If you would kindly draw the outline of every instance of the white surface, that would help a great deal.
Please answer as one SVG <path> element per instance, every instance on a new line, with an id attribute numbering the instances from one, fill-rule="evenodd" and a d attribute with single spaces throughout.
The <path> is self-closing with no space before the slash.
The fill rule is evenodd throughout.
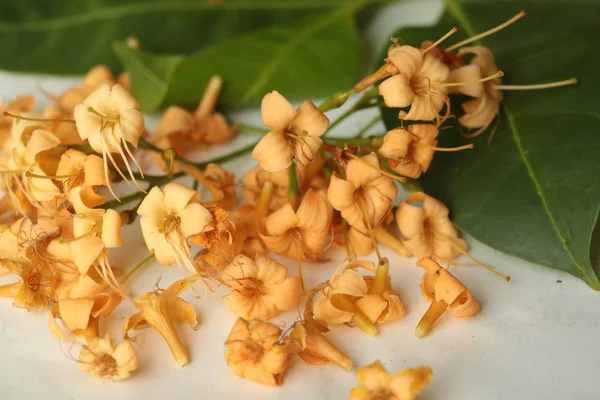
<path id="1" fill-rule="evenodd" d="M 471 320 L 458 320 L 446 315 L 439 321 L 431 335 L 422 341 L 413 336 L 414 327 L 428 306 L 418 292 L 422 273 L 412 260 L 400 259 L 384 249 L 384 254 L 392 260 L 392 283 L 407 308 L 407 314 L 402 320 L 382 326 L 380 336 L 371 339 L 357 329 L 335 327 L 329 337 L 360 366 L 379 359 L 393 372 L 407 367 L 427 365 L 434 369 L 434 379 L 421 398 L 434 399 L 599 399 L 596 379 L 600 372 L 598 337 L 600 314 L 600 295 L 573 277 L 526 263 L 497 253 L 478 243 L 471 243 L 473 254 L 513 277 L 509 284 L 476 267 L 461 267 L 454 270 L 482 304 L 481 314 Z M 292 362 L 282 387 L 274 388 L 264 387 L 239 378 L 229 371 L 223 358 L 223 343 L 235 319 L 220 301 L 223 290 L 193 301 L 202 323 L 197 333 L 184 326 L 181 330 L 190 349 L 192 363 L 182 370 L 176 365 L 167 347 L 156 332 L 150 330 L 140 331 L 138 345 L 141 368 L 130 380 L 118 383 L 101 380 L 80 371 L 74 359 L 79 351 L 71 344 L 58 342 L 50 336 L 46 326 L 46 313 L 33 314 L 11 307 L 9 299 L 0 299 L 0 399 L 161 399 L 170 398 L 195 399 L 344 399 L 356 383 L 354 374 L 333 366 L 309 367 L 296 357 Z M 21 94 L 38 92 L 39 85 L 54 92 L 60 92 L 74 81 L 0 74 L 0 97 L 9 100 Z M 126 227 L 124 247 L 115 255 L 113 264 L 131 267 L 147 254 L 138 227 Z M 158 277 L 162 278 L 159 286 L 164 287 L 179 277 L 179 269 L 151 265 L 132 279 L 133 291 L 138 294 L 151 289 Z M 399 23 L 396 16 L 405 15 L 406 4 L 382 14 L 381 21 L 387 22 L 369 33 L 371 40 L 383 37 Z M 333 264 L 305 267 L 308 286 L 328 278 L 333 268 Z M 365 111 L 340 126 L 337 132 L 350 135 L 368 121 L 373 114 Z M 118 336 L 121 318 L 134 310 L 123 304 L 112 330 Z M 239 175 L 253 164 L 247 159 L 228 166 Z M 273 320 L 287 327 L 297 313 L 289 312 Z M 238 114 L 247 122 L 260 122 L 255 110 Z M 432 2 L 419 5 L 436 13 L 441 9 Z M 250 142 L 254 137 L 236 138 L 235 145 Z M 294 263 L 287 261 L 291 274 L 296 272 Z M 341 258 L 341 253 L 331 253 L 336 260 Z M 382 131 L 382 126 L 373 128 L 373 132 Z"/>

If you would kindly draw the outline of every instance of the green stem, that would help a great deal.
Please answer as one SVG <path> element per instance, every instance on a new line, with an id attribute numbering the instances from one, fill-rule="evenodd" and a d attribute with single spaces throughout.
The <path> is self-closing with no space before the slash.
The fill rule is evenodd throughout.
<path id="1" fill-rule="evenodd" d="M 323 141 L 326 143 L 335 146 L 342 146 L 346 144 L 350 146 L 359 146 L 380 147 L 383 142 L 383 136 L 378 137 L 358 138 L 328 138 Z"/>
<path id="2" fill-rule="evenodd" d="M 243 132 L 246 133 L 263 136 L 269 132 L 270 132 L 270 130 L 262 128 L 244 124 L 240 123 L 237 123 L 238 129 Z"/>
<path id="3" fill-rule="evenodd" d="M 143 199 L 145 196 L 147 194 L 141 191 L 138 191 L 122 198 L 120 200 L 113 200 L 103 204 L 97 207 L 98 208 L 110 209 L 114 209 L 120 206 L 130 203 L 134 201 Z"/>
<path id="4" fill-rule="evenodd" d="M 350 90 L 345 92 L 339 92 L 335 93 L 327 99 L 318 107 L 321 112 L 325 112 L 342 106 L 353 92 L 354 91 Z"/>
<path id="5" fill-rule="evenodd" d="M 294 209 L 298 209 L 297 208 L 299 204 L 300 195 L 300 191 L 296 171 L 296 166 L 294 162 L 288 167 L 288 190 L 287 197 L 291 204 Z"/>
<path id="6" fill-rule="evenodd" d="M 366 125 L 355 135 L 355 138 L 359 138 L 363 137 L 366 132 L 372 127 L 378 123 L 382 119 L 381 114 L 378 114 Z"/>

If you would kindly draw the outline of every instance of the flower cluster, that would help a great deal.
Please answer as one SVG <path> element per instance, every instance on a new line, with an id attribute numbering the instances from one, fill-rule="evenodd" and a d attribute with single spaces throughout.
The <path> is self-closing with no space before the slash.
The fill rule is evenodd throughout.
<path id="1" fill-rule="evenodd" d="M 34 113 L 34 101 L 27 96 L 7 105 L 1 124 L 4 154 L 0 160 L 2 220 L 0 227 L 0 272 L 18 279 L 0 287 L 0 296 L 12 298 L 14 307 L 48 312 L 50 332 L 58 339 L 76 339 L 82 344 L 78 360 L 82 370 L 113 381 L 128 378 L 138 367 L 136 352 L 142 348 L 130 332 L 150 327 L 163 338 L 180 367 L 191 361 L 179 328 L 183 322 L 198 330 L 199 324 L 194 304 L 179 297 L 200 282 L 207 295 L 223 289 L 223 304 L 235 320 L 226 341 L 225 362 L 236 375 L 265 385 L 281 385 L 291 356 L 297 356 L 310 365 L 332 363 L 351 371 L 355 363 L 330 341 L 329 325 L 355 327 L 374 337 L 382 325 L 398 322 L 408 312 L 392 282 L 390 263 L 379 248 L 384 245 L 402 257 L 415 257 L 425 272 L 420 289 L 430 306 L 414 331 L 419 339 L 429 334 L 445 311 L 458 318 L 474 317 L 480 304 L 449 268 L 457 257 L 466 256 L 498 275 L 507 278 L 471 256 L 450 219 L 450 210 L 440 201 L 423 192 L 413 192 L 395 204 L 399 183 L 426 174 L 437 151 L 472 149 L 472 144 L 450 149 L 437 147 L 441 126 L 450 116 L 450 96 L 459 93 L 471 98 L 461 104 L 465 113 L 457 118 L 472 138 L 488 128 L 501 111 L 502 91 L 514 88 L 503 84 L 491 50 L 471 43 L 498 28 L 444 49 L 440 44 L 454 32 L 418 47 L 393 43 L 383 66 L 347 92 L 334 95 L 320 106 L 307 99 L 296 108 L 277 90 L 264 96 L 260 111 L 266 129 L 255 145 L 203 163 L 186 159 L 192 149 L 227 143 L 245 126 L 230 122 L 215 109 L 223 82 L 219 76 L 212 78 L 197 109 L 192 113 L 178 107 L 167 108 L 154 132 L 148 132 L 125 76 L 117 79 L 104 67 L 93 68 L 79 86 L 69 89 L 41 114 Z M 381 102 L 398 110 L 399 126 L 378 137 L 327 138 L 331 124 L 326 112 L 344 103 L 352 93 L 364 92 L 361 108 Z M 350 399 L 411 399 L 432 380 L 432 371 L 425 366 L 390 375 L 379 362 L 358 369 L 359 386 L 351 390 Z M 134 296 L 126 281 L 151 258 L 164 267 L 179 266 L 180 279 L 168 286 Z M 138 221 L 149 256 L 125 275 L 111 255 L 112 249 L 123 246 L 122 227 Z M 345 247 L 348 256 L 336 267 L 329 280 L 306 287 L 308 262 L 332 267 L 330 248 Z M 138 310 L 124 320 L 122 341 L 117 345 L 101 320 L 114 322 L 113 311 L 127 301 Z M 259 163 L 238 181 L 222 164 L 248 152 Z M 286 331 L 269 321 L 288 310 L 301 310 L 295 322 Z M 150 175 L 141 169 L 150 159 L 165 175 Z M 139 191 L 119 196 L 120 183 L 134 184 Z M 192 188 L 175 181 L 186 175 L 194 179 Z M 289 267 L 273 259 L 272 255 L 294 260 Z M 521 13 L 499 27 L 506 26 L 521 17 Z M 570 84 L 572 79 L 543 87 Z M 211 194 L 203 200 L 199 187 Z M 239 186 L 244 200 L 236 197 Z"/>

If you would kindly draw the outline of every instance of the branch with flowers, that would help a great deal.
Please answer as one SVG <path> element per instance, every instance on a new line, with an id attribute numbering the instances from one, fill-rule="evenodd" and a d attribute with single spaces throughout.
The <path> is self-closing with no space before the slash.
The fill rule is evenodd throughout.
<path id="1" fill-rule="evenodd" d="M 415 337 L 422 338 L 434 332 L 435 322 L 446 312 L 460 319 L 476 316 L 480 304 L 450 270 L 462 265 L 454 260 L 462 255 L 506 281 L 510 278 L 472 256 L 449 217 L 449 210 L 441 201 L 421 191 L 411 193 L 394 208 L 399 185 L 425 174 L 437 152 L 469 151 L 473 144 L 450 148 L 437 146 L 440 132 L 449 121 L 458 122 L 472 138 L 487 130 L 500 113 L 503 90 L 543 89 L 575 84 L 574 78 L 543 84 L 503 85 L 492 50 L 472 43 L 523 18 L 524 12 L 477 36 L 443 48 L 456 29 L 419 47 L 393 42 L 383 65 L 348 91 L 334 94 L 319 105 L 305 99 L 296 109 L 276 90 L 262 98 L 261 117 L 266 129 L 231 123 L 215 109 L 224 82 L 217 76 L 210 81 L 197 109 L 191 112 L 173 105 L 165 111 L 152 135 L 148 133 L 125 75 L 116 80 L 104 66 L 94 67 L 80 84 L 60 96 L 41 115 L 33 112 L 34 104 L 29 96 L 19 99 L 4 109 L 1 185 L 3 192 L 0 267 L 20 280 L 0 287 L 0 296 L 13 298 L 15 307 L 49 312 L 49 329 L 58 340 L 80 340 L 79 360 L 82 370 L 113 381 L 127 378 L 139 367 L 131 331 L 152 327 L 162 336 L 180 367 L 189 363 L 189 353 L 179 331 L 182 322 L 197 330 L 199 322 L 193 306 L 179 295 L 199 283 L 209 296 L 218 285 L 228 290 L 223 302 L 237 319 L 225 343 L 225 362 L 236 375 L 267 385 L 281 385 L 290 358 L 297 355 L 310 365 L 333 363 L 349 371 L 355 366 L 328 332 L 330 325 L 344 325 L 376 337 L 381 325 L 396 322 L 408 312 L 391 284 L 389 260 L 380 253 L 383 245 L 402 257 L 417 257 L 416 265 L 424 270 L 421 293 L 430 306 L 415 329 Z M 391 377 L 379 362 L 359 369 L 360 386 L 352 390 L 351 399 L 371 399 L 385 392 L 389 398 L 413 398 L 431 379 L 431 370 L 425 367 L 406 370 Z M 365 137 L 364 128 L 347 137 L 329 137 L 330 130 L 354 112 L 382 105 L 400 109 L 396 127 L 383 134 Z M 111 263 L 110 249 L 122 246 L 121 226 L 139 223 L 149 255 L 125 274 Z M 179 266 L 182 278 L 168 287 L 134 296 L 127 283 L 140 274 L 153 274 L 153 269 L 140 269 L 153 258 L 164 267 Z M 259 142 L 205 162 L 193 162 L 188 157 L 196 147 L 228 143 L 240 131 L 253 131 Z M 100 325 L 124 301 L 138 309 L 123 323 L 123 337 L 119 345 Z M 249 154 L 259 163 L 241 178 L 242 202 L 237 197 L 236 176 L 221 165 Z M 331 278 L 312 287 L 306 286 L 307 262 L 331 267 Z M 268 321 L 286 310 L 303 309 L 296 322 L 287 331 Z M 210 199 L 201 199 L 198 191 L 175 181 L 187 175 L 210 193 Z M 465 112 L 455 120 L 450 110 L 456 94 L 471 98 L 461 104 Z M 345 248 L 347 258 L 335 265 L 326 253 L 333 247 Z M 287 267 L 269 257 L 272 253 L 293 261 L 299 274 L 292 277 Z M 353 105 L 332 123 L 326 113 L 355 99 Z M 116 194 L 120 181 L 138 189 L 125 195 Z M 384 376 L 390 387 L 374 387 L 371 377 Z M 159 167 L 164 174 L 147 174 L 149 163 Z M 202 249 L 194 253 L 192 244 Z"/>

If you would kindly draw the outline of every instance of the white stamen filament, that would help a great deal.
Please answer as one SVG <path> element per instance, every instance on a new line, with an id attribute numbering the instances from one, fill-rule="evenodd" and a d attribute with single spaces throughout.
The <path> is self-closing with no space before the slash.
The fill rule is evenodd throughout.
<path id="1" fill-rule="evenodd" d="M 571 78 L 566 80 L 555 82 L 539 84 L 521 85 L 494 85 L 494 88 L 498 90 L 530 90 L 545 89 L 578 84 L 576 78 Z"/>
<path id="2" fill-rule="evenodd" d="M 127 153 L 133 162 L 140 173 L 141 176 L 144 177 L 144 174 L 143 169 L 142 169 L 129 148 L 126 140 L 124 139 L 122 139 L 123 145 Z"/>
<path id="3" fill-rule="evenodd" d="M 127 170 L 132 181 L 137 188 L 141 191 L 145 193 L 144 189 L 141 188 L 134 176 L 128 161 L 125 155 L 121 146 L 118 147 L 118 148 L 120 156 L 125 164 Z"/>
<path id="4" fill-rule="evenodd" d="M 104 142 L 102 142 L 102 155 L 104 171 L 104 175 L 107 186 L 108 189 L 113 197 L 118 201 L 120 201 L 119 197 L 116 194 L 112 189 L 111 181 L 109 176 L 109 172 L 108 163 L 106 155 Z"/>
<path id="5" fill-rule="evenodd" d="M 430 50 L 436 47 L 437 46 L 453 34 L 458 31 L 458 28 L 455 26 L 448 32 L 439 39 L 424 50 L 423 49 L 423 53 L 425 53 Z"/>
<path id="6" fill-rule="evenodd" d="M 507 27 L 521 18 L 526 15 L 526 11 L 522 10 L 520 12 L 508 20 L 501 24 L 493 28 L 481 33 L 466 39 L 451 46 L 446 49 L 447 51 L 451 51 L 461 47 L 465 45 L 488 36 L 501 30 Z"/>

